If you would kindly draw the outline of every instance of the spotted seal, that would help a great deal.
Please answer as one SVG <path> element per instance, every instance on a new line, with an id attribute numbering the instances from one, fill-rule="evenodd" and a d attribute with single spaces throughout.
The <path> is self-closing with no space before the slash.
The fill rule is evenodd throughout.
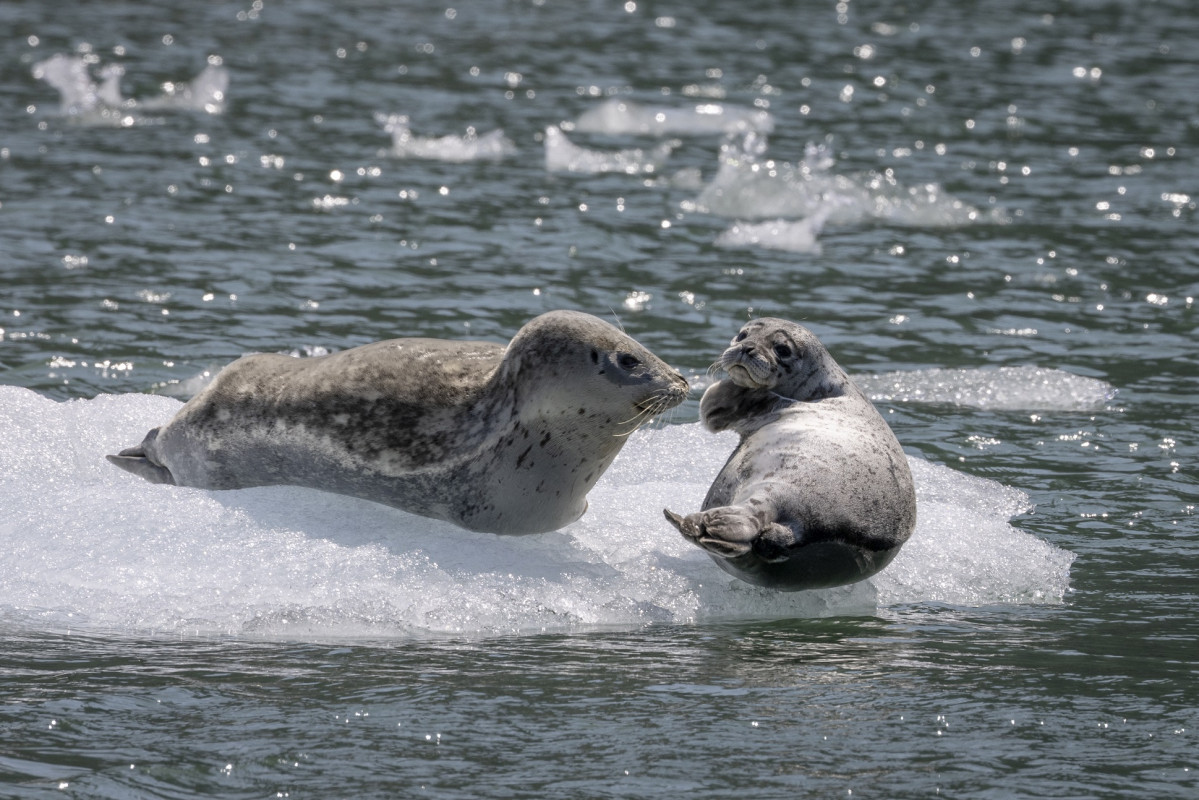
<path id="1" fill-rule="evenodd" d="M 894 434 L 871 403 L 810 331 L 794 322 L 763 317 L 746 323 L 717 362 L 728 376 L 704 392 L 700 409 L 703 422 L 712 432 L 730 429 L 742 435 L 739 443 L 710 488 L 700 512 L 684 516 L 665 510 L 666 517 L 685 537 L 707 551 L 721 568 L 752 584 L 789 591 L 837 586 L 870 577 L 888 564 L 911 534 L 917 517 L 914 486 L 906 458 Z"/>
<path id="2" fill-rule="evenodd" d="M 164 425 L 149 432 L 141 444 L 107 458 L 115 464 L 150 481 L 210 489 L 228 489 L 281 484 L 300 485 L 372 500 L 478 531 L 517 534 L 551 531 L 578 519 L 586 509 L 586 495 L 623 446 L 629 434 L 647 419 L 682 402 L 688 383 L 645 347 L 604 321 L 577 311 L 553 311 L 534 318 L 519 330 L 509 344 L 412 338 L 382 341 L 306 360 L 275 354 L 251 354 L 232 363 Z"/>

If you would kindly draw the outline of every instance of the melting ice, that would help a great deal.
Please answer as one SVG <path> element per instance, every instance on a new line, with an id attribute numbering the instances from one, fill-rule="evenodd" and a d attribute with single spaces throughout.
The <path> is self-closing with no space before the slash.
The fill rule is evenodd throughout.
<path id="1" fill-rule="evenodd" d="M 1010 525 L 1008 519 L 1028 508 L 1028 498 L 1017 490 L 913 459 L 919 506 L 918 530 L 895 561 L 880 575 L 854 586 L 814 592 L 777 593 L 751 586 L 722 572 L 662 519 L 661 508 L 696 509 L 736 438 L 713 435 L 692 423 L 636 433 L 591 495 L 586 517 L 558 532 L 522 538 L 472 533 L 372 503 L 291 486 L 219 492 L 149 484 L 109 465 L 102 456 L 137 440 L 180 408 L 180 401 L 155 395 L 109 395 L 59 404 L 24 388 L 0 387 L 0 579 L 0 619 L 6 627 L 296 637 L 374 637 L 445 631 L 469 635 L 667 622 L 869 613 L 880 606 L 931 601 L 962 605 L 1060 602 L 1067 591 L 1072 555 Z"/>
<path id="2" fill-rule="evenodd" d="M 771 132 L 774 126 L 773 116 L 765 111 L 714 102 L 706 102 L 684 107 L 646 106 L 628 100 L 610 99 L 578 116 L 573 126 L 578 132 L 614 135 L 638 134 L 659 136 L 723 134 L 750 131 Z"/>
<path id="3" fill-rule="evenodd" d="M 744 135 L 728 137 L 721 146 L 718 171 L 693 203 L 695 209 L 740 220 L 799 219 L 825 213 L 828 224 L 843 225 L 859 223 L 868 219 L 879 219 L 896 224 L 918 226 L 956 226 L 987 220 L 1002 221 L 1001 212 L 984 212 L 942 191 L 938 185 L 903 186 L 889 173 L 838 174 L 830 170 L 834 163 L 825 146 L 809 145 L 802 160 L 793 163 L 767 158 L 767 139 L 759 133 L 750 132 Z"/>
<path id="4" fill-rule="evenodd" d="M 827 209 L 823 209 L 802 220 L 794 221 L 779 219 L 757 224 L 738 222 L 717 237 L 714 243 L 719 247 L 731 248 L 756 247 L 800 253 L 820 254 L 822 247 L 817 239 L 830 213 Z"/>
<path id="5" fill-rule="evenodd" d="M 376 114 L 376 119 L 393 138 L 393 154 L 400 157 L 455 162 L 463 162 L 484 160 L 495 161 L 501 160 L 518 152 L 515 143 L 506 137 L 500 128 L 480 135 L 473 127 L 468 128 L 464 136 L 448 135 L 437 137 L 426 137 L 414 135 L 410 129 L 408 116 L 394 114 L 388 115 Z"/>
<path id="6" fill-rule="evenodd" d="M 100 69 L 101 84 L 96 84 L 91 75 L 87 59 L 59 54 L 33 65 L 33 76 L 53 86 L 60 94 L 60 113 L 84 124 L 129 126 L 153 121 L 140 114 L 147 111 L 177 110 L 198 111 L 214 114 L 222 113 L 229 82 L 229 73 L 218 56 L 209 57 L 207 66 L 189 82 L 165 82 L 162 95 L 141 99 L 127 99 L 121 93 L 120 80 L 126 72 L 122 65 L 108 65 Z"/>
<path id="7" fill-rule="evenodd" d="M 615 150 L 596 150 L 584 148 L 572 143 L 559 126 L 548 126 L 544 135 L 546 169 L 550 172 L 564 172 L 592 174 L 613 172 L 634 175 L 655 173 L 670 155 L 677 143 L 672 141 L 665 142 L 648 151 L 638 148 Z"/>

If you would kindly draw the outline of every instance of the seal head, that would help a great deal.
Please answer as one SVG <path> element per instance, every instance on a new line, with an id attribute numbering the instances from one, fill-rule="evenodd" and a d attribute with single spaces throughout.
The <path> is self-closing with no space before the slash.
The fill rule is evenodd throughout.
<path id="1" fill-rule="evenodd" d="M 750 320 L 738 333 L 716 363 L 729 377 L 712 385 L 701 399 L 701 418 L 710 431 L 735 430 L 742 438 L 710 489 L 700 512 L 684 516 L 665 510 L 666 518 L 689 540 L 706 550 L 721 568 L 752 584 L 790 591 L 842 585 L 870 577 L 888 564 L 915 527 L 915 492 L 906 458 L 888 425 L 817 338 L 803 326 L 780 318 Z"/>

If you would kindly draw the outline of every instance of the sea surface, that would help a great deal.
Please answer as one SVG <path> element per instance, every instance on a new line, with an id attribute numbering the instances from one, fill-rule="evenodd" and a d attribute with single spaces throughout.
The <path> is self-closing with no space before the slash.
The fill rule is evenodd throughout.
<path id="1" fill-rule="evenodd" d="M 0 5 L 0 796 L 97 798 L 1107 798 L 1199 796 L 1199 527 L 1196 523 L 1199 372 L 1199 11 L 1190 0 L 822 2 L 281 2 L 53 3 L 13 0 Z M 530 538 L 478 535 L 362 501 L 287 486 L 220 493 L 143 483 L 102 460 L 167 419 L 226 363 L 251 351 L 308 357 L 401 335 L 506 341 L 537 313 L 574 308 L 611 320 L 681 371 L 696 389 L 684 405 L 632 436 L 577 524 Z M 780 315 L 809 326 L 874 400 L 909 454 L 919 497 L 918 530 L 893 564 L 869 582 L 822 592 L 776 593 L 736 581 L 673 531 L 660 509 L 695 510 L 736 439 L 707 433 L 696 421 L 709 366 L 747 318 Z"/>

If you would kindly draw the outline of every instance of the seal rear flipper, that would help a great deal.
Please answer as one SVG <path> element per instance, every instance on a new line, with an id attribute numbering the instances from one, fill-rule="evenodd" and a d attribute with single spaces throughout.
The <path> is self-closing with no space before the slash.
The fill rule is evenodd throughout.
<path id="1" fill-rule="evenodd" d="M 665 517 L 680 533 L 687 535 L 685 528 L 686 520 L 683 516 L 671 511 L 668 509 L 663 509 Z"/>
<path id="2" fill-rule="evenodd" d="M 123 450 L 117 455 L 106 455 L 106 459 L 112 463 L 152 483 L 174 485 L 175 482 L 172 475 L 168 469 L 151 461 L 145 454 L 143 447 L 141 445 Z"/>
<path id="3" fill-rule="evenodd" d="M 734 558 L 750 551 L 752 542 L 759 529 L 759 523 L 747 512 L 737 507 L 720 507 L 689 515 L 685 518 L 664 508 L 666 519 L 672 523 L 686 539 L 712 554 L 725 558 Z"/>

